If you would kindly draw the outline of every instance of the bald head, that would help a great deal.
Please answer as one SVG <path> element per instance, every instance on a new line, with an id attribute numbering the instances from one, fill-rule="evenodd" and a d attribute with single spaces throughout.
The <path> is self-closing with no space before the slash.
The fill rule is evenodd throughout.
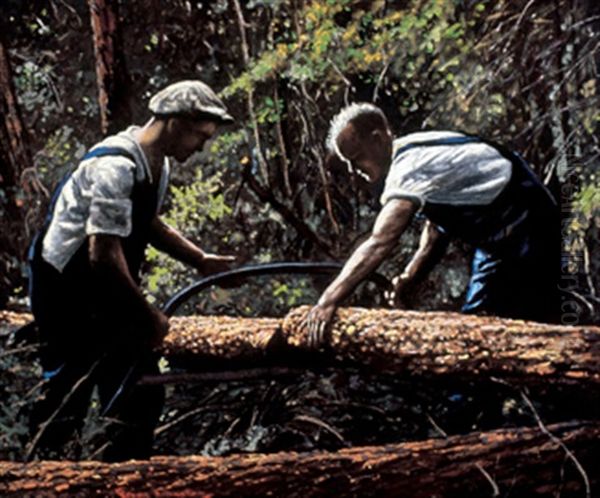
<path id="1" fill-rule="evenodd" d="M 392 139 L 387 120 L 381 109 L 369 103 L 359 103 L 348 106 L 338 113 L 332 120 L 327 140 L 327 146 L 330 152 L 334 154 L 347 163 L 350 170 L 358 173 L 369 181 L 374 182 L 380 179 L 387 171 L 391 161 Z"/>
<path id="2" fill-rule="evenodd" d="M 382 110 L 373 104 L 367 103 L 354 103 L 344 108 L 333 118 L 331 122 L 326 144 L 329 151 L 333 153 L 340 154 L 339 145 L 341 141 L 348 142 L 349 147 L 355 147 L 358 142 L 372 134 L 375 130 L 387 131 L 389 128 L 387 120 Z"/>

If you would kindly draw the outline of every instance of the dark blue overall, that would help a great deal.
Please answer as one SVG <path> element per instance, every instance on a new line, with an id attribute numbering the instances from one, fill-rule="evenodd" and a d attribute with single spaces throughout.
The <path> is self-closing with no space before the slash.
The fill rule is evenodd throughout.
<path id="1" fill-rule="evenodd" d="M 472 272 L 462 312 L 552 322 L 557 321 L 559 312 L 558 285 L 560 266 L 560 226 L 558 206 L 552 196 L 523 159 L 519 155 L 500 146 L 472 136 L 463 136 L 408 144 L 397 151 L 395 156 L 413 147 L 448 145 L 460 146 L 467 143 L 483 142 L 495 148 L 500 154 L 511 162 L 512 172 L 509 182 L 490 204 L 463 206 L 425 202 L 422 212 L 441 232 L 469 243 L 476 248 L 472 263 Z"/>
<path id="2" fill-rule="evenodd" d="M 64 450 L 63 446 L 81 429 L 88 409 L 93 388 L 97 385 L 102 407 L 109 403 L 134 364 L 137 374 L 157 372 L 156 360 L 144 349 L 145 331 L 140 325 L 139 317 L 134 316 L 123 301 L 115 298 L 115 289 L 107 288 L 92 270 L 88 257 L 89 245 L 88 237 L 61 273 L 42 258 L 42 242 L 52 218 L 55 204 L 63 187 L 71 179 L 69 174 L 59 185 L 55 191 L 44 227 L 34 240 L 29 251 L 31 308 L 40 333 L 41 346 L 40 355 L 45 378 L 44 397 L 34 405 L 30 419 L 30 428 L 34 437 L 39 426 L 52 417 L 52 422 L 45 430 L 38 444 L 39 454 L 45 456 Z M 153 430 L 161 413 L 164 397 L 163 388 L 145 386 L 136 388 L 120 400 L 115 412 L 110 414 L 120 422 L 107 430 L 112 441 L 104 453 L 105 460 L 117 460 L 147 457 L 151 451 Z M 132 228 L 130 236 L 120 239 L 131 276 L 139 280 L 139 271 L 149 237 L 150 224 L 156 213 L 157 201 L 156 188 L 147 181 L 136 181 L 132 190 Z M 127 150 L 97 146 L 83 158 L 120 155 L 133 159 Z"/>

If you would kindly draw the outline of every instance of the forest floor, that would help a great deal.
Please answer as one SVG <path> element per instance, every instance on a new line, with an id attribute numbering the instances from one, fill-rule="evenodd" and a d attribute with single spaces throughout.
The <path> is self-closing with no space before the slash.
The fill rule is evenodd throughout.
<path id="1" fill-rule="evenodd" d="M 370 373 L 357 368 L 314 367 L 290 370 L 289 375 L 230 381 L 208 381 L 167 385 L 167 401 L 156 433 L 155 452 L 164 455 L 224 455 L 247 452 L 308 451 L 317 449 L 336 450 L 347 447 L 405 442 L 508 427 L 536 426 L 538 418 L 546 424 L 563 421 L 600 419 L 600 394 L 590 389 L 548 385 L 530 386 L 527 390 L 489 379 L 421 378 Z M 4 401 L 0 415 L 0 460 L 23 460 L 27 440 L 27 416 L 32 403 L 40 394 L 41 372 L 34 345 L 11 344 L 11 333 L 30 320 L 30 315 L 0 312 L 0 395 Z M 97 458 L 103 443 L 103 428 L 105 423 L 99 415 L 97 401 L 93 399 L 82 438 L 84 460 Z"/>

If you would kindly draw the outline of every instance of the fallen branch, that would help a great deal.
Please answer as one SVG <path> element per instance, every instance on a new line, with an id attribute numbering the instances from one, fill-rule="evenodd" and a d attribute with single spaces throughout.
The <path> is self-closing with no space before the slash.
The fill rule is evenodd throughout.
<path id="1" fill-rule="evenodd" d="M 168 384 L 191 383 L 220 382 L 240 381 L 269 378 L 295 376 L 301 375 L 306 370 L 283 367 L 273 367 L 269 368 L 259 368 L 220 372 L 207 372 L 197 373 L 193 372 L 169 373 L 158 375 L 146 375 L 142 377 L 138 383 L 146 385 L 157 385 Z"/>

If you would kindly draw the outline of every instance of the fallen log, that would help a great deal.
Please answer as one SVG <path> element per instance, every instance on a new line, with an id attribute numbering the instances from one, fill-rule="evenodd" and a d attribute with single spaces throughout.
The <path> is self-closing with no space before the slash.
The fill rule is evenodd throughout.
<path id="1" fill-rule="evenodd" d="M 155 457 L 150 460 L 109 464 L 92 461 L 78 462 L 41 461 L 27 464 L 8 462 L 0 463 L 0 494 L 4 497 L 29 496 L 43 497 L 58 496 L 137 496 L 203 496 L 220 497 L 261 496 L 316 497 L 336 495 L 364 497 L 371 496 L 421 497 L 468 496 L 549 496 L 595 496 L 600 479 L 600 447 L 597 443 L 600 433 L 600 422 L 573 422 L 549 426 L 552 436 L 539 429 L 525 428 L 501 430 L 391 445 L 352 448 L 334 452 L 290 453 L 238 455 L 226 457 Z"/>
<path id="2" fill-rule="evenodd" d="M 482 374 L 501 378 L 535 382 L 550 380 L 563 383 L 600 383 L 600 328 L 592 326 L 572 327 L 490 317 L 478 317 L 453 313 L 351 308 L 338 309 L 326 350 L 320 354 L 306 349 L 306 333 L 300 326 L 309 308 L 301 307 L 291 311 L 284 320 L 220 317 L 184 317 L 171 319 L 171 331 L 164 341 L 163 353 L 173 358 L 186 357 L 188 365 L 206 365 L 208 361 L 220 362 L 230 368 L 252 362 L 256 364 L 273 361 L 284 363 L 300 351 L 305 362 L 335 360 L 354 363 L 387 373 L 401 372 L 418 375 L 443 374 L 473 377 Z"/>
<path id="3" fill-rule="evenodd" d="M 349 362 L 387 373 L 405 373 L 419 375 L 439 374 L 473 376 L 482 374 L 522 382 L 550 381 L 565 384 L 575 383 L 579 385 L 600 383 L 600 327 L 587 325 L 575 327 L 489 317 L 479 317 L 446 312 L 426 312 L 379 309 L 342 308 L 337 311 L 326 350 L 320 354 L 306 349 L 306 335 L 300 325 L 310 307 L 295 308 L 282 320 L 274 318 L 242 318 L 219 316 L 174 317 L 170 319 L 171 329 L 162 346 L 162 354 L 193 368 L 241 368 L 273 364 L 288 365 L 290 358 L 301 365 L 329 364 L 333 361 Z M 0 312 L 0 330 L 10 331 L 26 323 L 31 317 L 26 314 Z"/>
<path id="4" fill-rule="evenodd" d="M 162 351 L 166 356 L 192 356 L 209 359 L 235 360 L 250 359 L 258 360 L 267 355 L 274 342 L 280 335 L 281 320 L 274 318 L 243 318 L 224 316 L 190 316 L 188 317 L 174 317 L 170 319 L 170 331 L 163 342 Z"/>

